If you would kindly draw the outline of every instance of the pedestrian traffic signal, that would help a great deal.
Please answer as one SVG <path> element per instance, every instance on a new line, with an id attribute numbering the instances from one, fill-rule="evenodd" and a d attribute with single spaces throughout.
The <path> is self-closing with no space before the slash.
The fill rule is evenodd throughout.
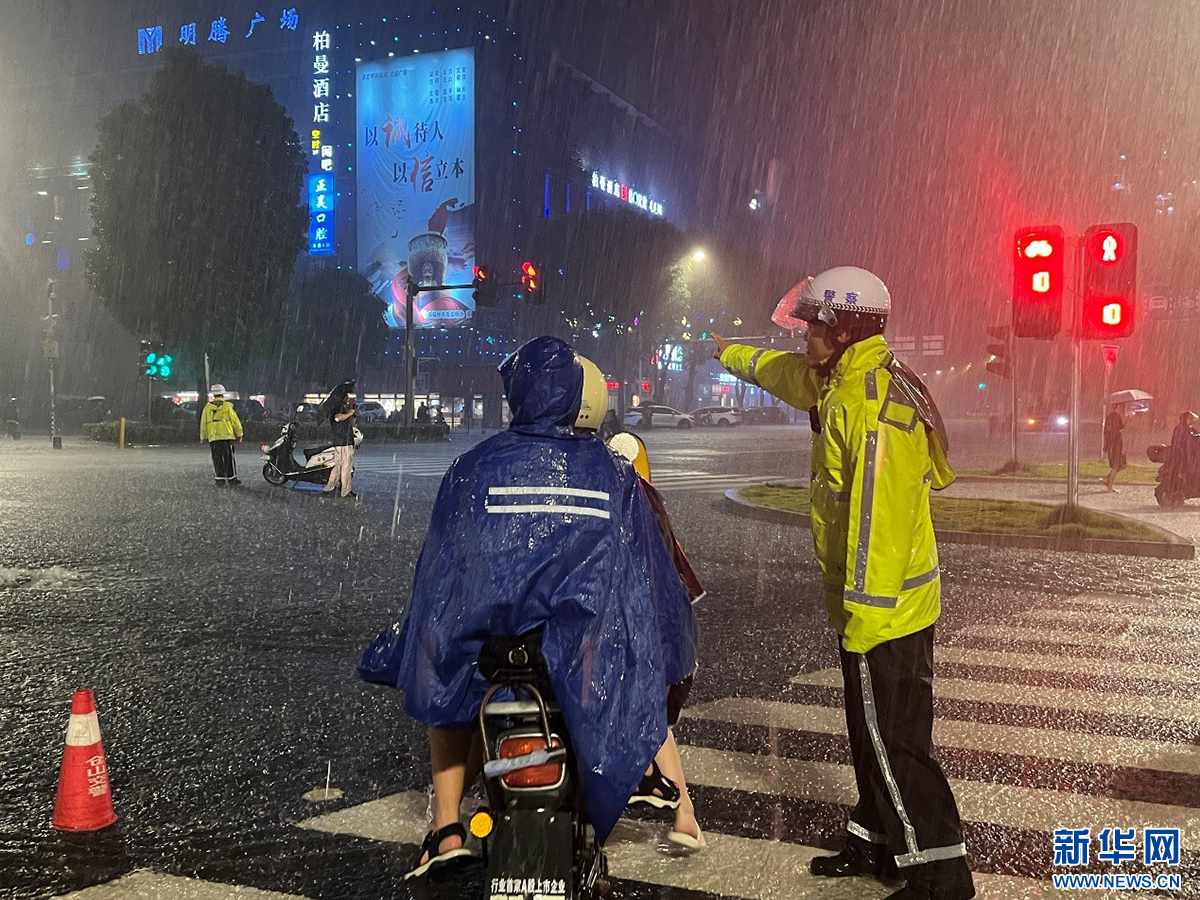
<path id="1" fill-rule="evenodd" d="M 521 281 L 524 288 L 526 301 L 531 304 L 544 304 L 545 298 L 543 279 L 539 269 L 534 263 L 527 261 L 522 264 L 522 273 Z"/>
<path id="2" fill-rule="evenodd" d="M 139 372 L 141 376 L 156 380 L 165 380 L 170 378 L 173 371 L 173 356 L 165 351 L 164 346 L 161 342 L 141 341 L 139 356 Z"/>
<path id="3" fill-rule="evenodd" d="M 1015 337 L 1049 339 L 1057 335 L 1061 327 L 1065 265 L 1065 238 L 1062 226 L 1032 226 L 1016 230 L 1015 241 L 1012 328 Z"/>
<path id="4" fill-rule="evenodd" d="M 1108 339 L 1129 337 L 1135 328 L 1136 306 L 1137 228 L 1130 222 L 1090 226 L 1084 234 L 1083 253 L 1082 313 L 1079 336 L 1084 339 Z"/>
<path id="5" fill-rule="evenodd" d="M 987 330 L 988 334 L 994 341 L 989 343 L 987 348 L 990 358 L 986 365 L 987 370 L 1006 379 L 1013 377 L 1012 352 L 1012 335 L 1009 326 L 988 326 Z M 979 386 L 980 390 L 986 389 L 986 383 L 981 382 Z"/>
<path id="6" fill-rule="evenodd" d="M 492 307 L 496 305 L 497 284 L 490 267 L 476 265 L 473 269 L 473 298 L 477 307 Z"/>

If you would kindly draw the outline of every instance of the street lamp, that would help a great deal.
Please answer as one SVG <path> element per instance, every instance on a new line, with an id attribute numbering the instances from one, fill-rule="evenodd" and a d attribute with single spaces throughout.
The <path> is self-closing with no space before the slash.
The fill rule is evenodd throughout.
<path id="1" fill-rule="evenodd" d="M 698 248 L 693 252 L 692 257 L 693 262 L 703 262 L 707 258 L 707 254 L 702 248 Z"/>

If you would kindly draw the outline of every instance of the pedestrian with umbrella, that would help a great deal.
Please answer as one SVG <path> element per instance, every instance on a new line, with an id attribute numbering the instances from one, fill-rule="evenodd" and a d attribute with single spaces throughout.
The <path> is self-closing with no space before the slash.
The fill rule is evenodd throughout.
<path id="1" fill-rule="evenodd" d="M 324 493 L 331 494 L 341 486 L 341 497 L 357 497 L 352 488 L 353 458 L 355 449 L 354 432 L 358 414 L 354 381 L 346 381 L 334 388 L 322 402 L 319 411 L 320 417 L 328 421 L 331 427 L 333 448 L 335 459 Z"/>
<path id="2" fill-rule="evenodd" d="M 1108 411 L 1104 419 L 1102 449 L 1111 469 L 1104 479 L 1108 492 L 1116 492 L 1114 482 L 1120 471 L 1127 467 L 1127 459 L 1123 443 L 1123 431 L 1125 427 L 1126 404 L 1143 404 L 1153 399 L 1152 395 L 1144 391 L 1133 389 L 1127 389 L 1111 394 L 1106 400 Z"/>

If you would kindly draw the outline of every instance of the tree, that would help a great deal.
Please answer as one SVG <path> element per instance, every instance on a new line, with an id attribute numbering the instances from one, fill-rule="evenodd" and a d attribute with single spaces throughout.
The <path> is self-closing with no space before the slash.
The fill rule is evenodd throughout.
<path id="1" fill-rule="evenodd" d="M 177 351 L 177 357 L 197 378 L 203 374 L 203 353 L 210 353 L 214 372 L 232 371 L 267 349 L 278 333 L 282 309 L 298 254 L 304 246 L 307 212 L 298 205 L 307 165 L 292 122 L 267 86 L 252 84 L 246 77 L 203 62 L 193 50 L 168 51 L 145 96 L 111 110 L 98 124 L 98 144 L 92 157 L 94 245 L 87 258 L 87 280 L 117 320 L 136 334 L 158 337 Z"/>
<path id="2" fill-rule="evenodd" d="M 291 396 L 298 380 L 308 386 L 330 387 L 356 375 L 365 366 L 376 362 L 386 342 L 389 330 L 383 318 L 386 303 L 372 292 L 370 283 L 359 273 L 347 270 L 321 269 L 308 276 L 296 289 L 286 321 L 280 357 L 280 371 L 286 392 Z"/>

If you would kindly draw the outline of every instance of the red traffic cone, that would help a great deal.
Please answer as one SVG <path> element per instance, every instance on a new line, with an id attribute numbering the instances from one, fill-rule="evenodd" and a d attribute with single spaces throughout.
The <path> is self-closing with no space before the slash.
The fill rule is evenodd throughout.
<path id="1" fill-rule="evenodd" d="M 84 832 L 100 830 L 114 823 L 117 819 L 113 806 L 105 754 L 103 747 L 93 691 L 89 689 L 77 689 L 74 695 L 51 825 L 59 831 Z"/>

